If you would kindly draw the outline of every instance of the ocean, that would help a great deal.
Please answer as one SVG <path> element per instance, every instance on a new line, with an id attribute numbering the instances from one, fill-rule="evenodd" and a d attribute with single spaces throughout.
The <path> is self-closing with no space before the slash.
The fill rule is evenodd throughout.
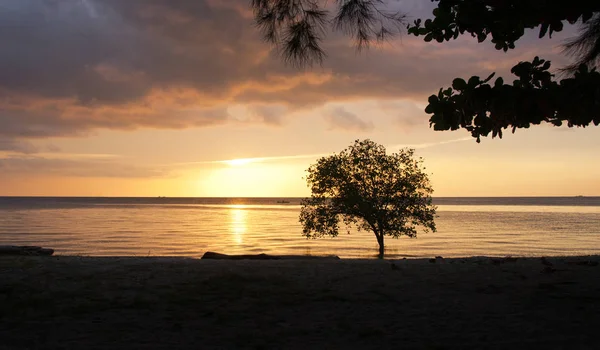
<path id="1" fill-rule="evenodd" d="M 163 256 L 200 257 L 208 250 L 228 254 L 252 254 L 337 255 L 343 258 L 376 258 L 377 244 L 373 233 L 351 229 L 349 234 L 342 230 L 336 238 L 305 239 L 301 234 L 302 228 L 298 221 L 301 198 L 113 198 L 51 197 L 0 197 L 0 245 L 36 245 L 55 249 L 57 255 L 106 256 Z M 433 198 L 438 207 L 437 232 L 419 234 L 417 238 L 402 237 L 397 240 L 386 236 L 386 258 L 493 256 L 551 256 L 600 254 L 600 197 L 521 197 Z"/>

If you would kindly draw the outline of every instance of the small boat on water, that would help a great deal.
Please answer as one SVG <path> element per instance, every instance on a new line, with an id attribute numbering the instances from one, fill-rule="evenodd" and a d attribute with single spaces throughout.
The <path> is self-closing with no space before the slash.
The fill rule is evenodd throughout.
<path id="1" fill-rule="evenodd" d="M 285 204 L 290 203 L 289 201 L 283 200 L 278 200 L 277 203 L 280 204 Z"/>

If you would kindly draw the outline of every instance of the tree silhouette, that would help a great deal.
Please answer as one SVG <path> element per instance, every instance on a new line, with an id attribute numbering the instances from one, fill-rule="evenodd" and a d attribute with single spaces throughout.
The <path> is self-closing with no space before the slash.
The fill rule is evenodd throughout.
<path id="1" fill-rule="evenodd" d="M 422 159 L 414 159 L 414 151 L 410 149 L 401 150 L 399 153 L 387 154 L 384 147 L 369 140 L 356 140 L 354 144 L 338 154 L 321 158 L 308 169 L 307 182 L 311 190 L 311 197 L 303 200 L 300 218 L 303 228 L 303 235 L 309 238 L 338 235 L 340 219 L 347 225 L 355 225 L 358 229 L 371 231 L 375 234 L 379 247 L 379 256 L 384 257 L 384 239 L 386 235 L 397 238 L 403 235 L 416 238 L 418 227 L 422 227 L 425 232 L 437 230 L 434 221 L 436 207 L 432 205 L 432 190 L 427 176 L 421 168 Z"/>
<path id="2" fill-rule="evenodd" d="M 385 11 L 388 0 L 336 0 L 335 15 L 328 10 L 326 1 L 312 0 L 253 0 L 252 5 L 256 21 L 266 40 L 279 47 L 286 62 L 300 66 L 307 66 L 322 62 L 326 54 L 321 47 L 328 25 L 345 32 L 353 38 L 358 49 L 398 33 L 406 26 L 408 34 L 422 37 L 427 42 L 433 41 L 442 42 L 456 39 L 461 35 L 469 34 L 482 43 L 490 37 L 497 50 L 515 49 L 515 44 L 524 34 L 526 29 L 538 28 L 540 38 L 562 31 L 565 23 L 574 24 L 581 21 L 580 34 L 565 44 L 564 51 L 575 58 L 575 62 L 562 70 L 568 77 L 559 81 L 552 80 L 555 76 L 550 72 L 550 62 L 536 57 L 532 62 L 520 62 L 510 70 L 518 78 L 511 84 L 505 84 L 502 78 L 496 79 L 493 85 L 487 84 L 494 74 L 485 79 L 475 76 L 468 79 L 455 78 L 450 88 L 443 89 L 430 97 L 426 112 L 431 115 L 430 124 L 435 130 L 466 129 L 479 142 L 481 136 L 502 137 L 502 130 L 524 128 L 544 122 L 559 126 L 565 123 L 570 127 L 577 126 L 600 125 L 600 74 L 596 69 L 600 60 L 600 1 L 576 0 L 566 1 L 544 0 L 431 0 L 437 3 L 432 19 L 418 19 L 407 25 L 404 13 Z"/>

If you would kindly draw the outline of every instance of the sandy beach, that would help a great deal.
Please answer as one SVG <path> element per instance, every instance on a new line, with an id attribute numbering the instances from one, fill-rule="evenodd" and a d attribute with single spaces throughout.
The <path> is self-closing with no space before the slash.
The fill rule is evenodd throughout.
<path id="1" fill-rule="evenodd" d="M 395 260 L 308 260 L 234 261 L 169 258 L 114 258 L 53 256 L 49 257 L 0 257 L 0 349 L 104 348 L 119 349 L 215 348 L 286 349 L 326 348 L 505 349 L 509 348 L 584 349 L 600 348 L 598 333 L 600 319 L 600 256 L 584 257 L 497 259 L 488 258 Z"/>

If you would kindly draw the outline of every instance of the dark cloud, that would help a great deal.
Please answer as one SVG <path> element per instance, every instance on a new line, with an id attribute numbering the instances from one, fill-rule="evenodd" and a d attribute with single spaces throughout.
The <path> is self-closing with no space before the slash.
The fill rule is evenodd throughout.
<path id="1" fill-rule="evenodd" d="M 355 131 L 366 132 L 370 131 L 374 129 L 374 124 L 370 121 L 365 121 L 361 119 L 356 115 L 348 111 L 342 107 L 335 107 L 328 112 L 325 116 L 326 120 L 332 129 L 338 129 L 348 131 Z"/>
<path id="2" fill-rule="evenodd" d="M 250 63 L 238 58 L 250 57 L 257 53 L 256 45 L 252 46 L 245 33 L 249 22 L 230 9 L 218 8 L 213 9 L 203 0 L 186 1 L 108 0 L 66 0 L 54 2 L 11 0 L 22 4 L 14 11 L 1 11 L 0 23 L 3 23 L 0 39 L 6 49 L 0 56 L 0 67 L 11 67 L 0 72 L 0 85 L 14 92 L 22 92 L 52 98 L 74 98 L 81 104 L 128 102 L 145 97 L 153 87 L 167 88 L 174 86 L 192 87 L 217 96 L 245 70 Z"/>
<path id="3" fill-rule="evenodd" d="M 517 54 L 502 55 L 489 44 L 476 44 L 471 38 L 443 44 L 425 43 L 419 39 L 404 37 L 401 43 L 394 43 L 359 54 L 340 33 L 333 33 L 326 45 L 329 56 L 323 67 L 303 72 L 284 66 L 268 45 L 262 42 L 253 23 L 247 0 L 3 0 L 0 15 L 0 41 L 4 47 L 0 51 L 0 136 L 17 137 L 77 136 L 99 128 L 128 130 L 142 127 L 161 128 L 180 128 L 221 124 L 234 121 L 226 110 L 230 104 L 247 104 L 256 122 L 277 125 L 281 123 L 281 110 L 264 106 L 283 105 L 290 110 L 322 106 L 325 102 L 364 99 L 423 99 L 450 83 L 454 77 L 489 73 L 499 57 L 508 61 Z M 415 16 L 429 13 L 433 4 L 420 1 L 406 1 L 402 3 Z"/>

